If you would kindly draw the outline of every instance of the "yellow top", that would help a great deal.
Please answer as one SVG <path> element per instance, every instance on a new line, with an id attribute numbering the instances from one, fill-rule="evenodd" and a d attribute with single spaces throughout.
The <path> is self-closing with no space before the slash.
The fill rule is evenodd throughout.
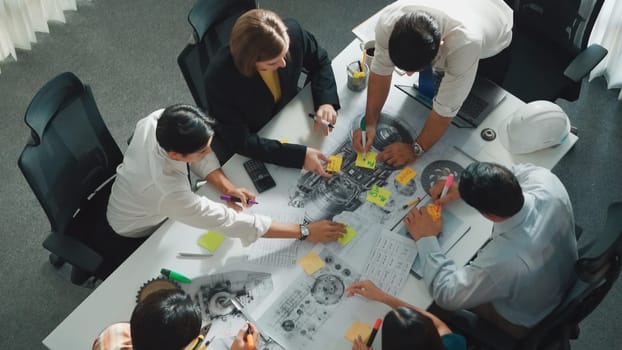
<path id="1" fill-rule="evenodd" d="M 272 71 L 264 70 L 259 70 L 259 73 L 272 94 L 275 102 L 279 100 L 282 96 L 279 78 L 276 70 L 270 70 Z"/>

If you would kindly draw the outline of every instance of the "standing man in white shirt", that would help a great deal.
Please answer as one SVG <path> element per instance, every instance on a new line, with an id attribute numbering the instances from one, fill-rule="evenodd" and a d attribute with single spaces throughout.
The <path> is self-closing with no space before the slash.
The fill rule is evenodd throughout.
<path id="1" fill-rule="evenodd" d="M 107 218 L 111 228 L 119 235 L 119 243 L 110 249 L 118 249 L 121 260 L 128 256 L 144 239 L 152 233 L 168 218 L 199 228 L 216 230 L 227 236 L 241 238 L 243 245 L 249 245 L 260 237 L 271 238 L 292 238 L 317 242 L 335 241 L 345 233 L 345 225 L 327 220 L 302 225 L 273 222 L 270 217 L 240 212 L 243 208 L 248 206 L 247 201 L 255 199 L 255 195 L 246 189 L 235 187 L 223 172 L 210 146 L 214 132 L 214 120 L 194 106 L 178 104 L 155 112 L 138 122 L 130 144 L 124 156 L 123 163 L 117 168 L 117 176 L 113 185 L 107 209 Z M 218 203 L 192 192 L 189 180 L 189 170 L 203 178 L 224 194 L 241 198 L 241 203 Z M 123 251 L 126 244 L 128 249 Z"/>
<path id="2" fill-rule="evenodd" d="M 364 149 L 362 144 L 361 129 L 356 130 L 353 136 L 353 146 L 358 152 L 369 151 L 374 141 L 377 121 L 390 90 L 393 70 L 397 67 L 410 75 L 430 67 L 435 71 L 444 73 L 438 91 L 433 99 L 433 109 L 429 114 L 423 129 L 412 144 L 399 142 L 386 146 L 378 156 L 386 162 L 397 167 L 414 162 L 441 138 L 468 95 L 474 82 L 480 60 L 497 55 L 509 46 L 512 37 L 513 11 L 501 0 L 412 0 L 395 2 L 381 11 L 375 30 L 375 54 L 369 78 L 365 118 L 366 122 L 366 144 Z"/>
<path id="3" fill-rule="evenodd" d="M 404 221 L 411 235 L 415 240 L 422 260 L 423 278 L 434 300 L 441 308 L 449 310 L 469 308 L 507 332 L 518 338 L 525 336 L 528 330 L 542 320 L 558 305 L 575 278 L 574 267 L 578 255 L 575 235 L 573 210 L 568 194 L 560 180 L 547 169 L 528 164 L 515 165 L 509 169 L 497 164 L 483 162 L 470 164 L 461 174 L 459 184 L 454 183 L 443 198 L 438 199 L 445 181 L 440 181 L 431 188 L 430 195 L 439 206 L 461 199 L 477 210 L 486 218 L 493 222 L 493 230 L 490 239 L 467 266 L 458 266 L 444 254 L 439 245 L 437 237 L 442 229 L 442 220 L 434 222 L 425 210 L 412 209 Z"/>

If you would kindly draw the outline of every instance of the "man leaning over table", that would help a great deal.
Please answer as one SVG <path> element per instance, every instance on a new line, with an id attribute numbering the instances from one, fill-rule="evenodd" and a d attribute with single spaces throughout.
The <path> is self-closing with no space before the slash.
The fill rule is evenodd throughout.
<path id="1" fill-rule="evenodd" d="M 472 163 L 461 173 L 459 184 L 454 183 L 445 197 L 439 199 L 444 181 L 439 181 L 429 191 L 436 204 L 442 205 L 460 199 L 476 209 L 486 218 L 494 222 L 490 239 L 471 262 L 464 266 L 458 266 L 444 254 L 439 245 L 437 237 L 442 228 L 442 220 L 434 222 L 426 210 L 412 209 L 404 221 L 411 235 L 415 239 L 422 262 L 424 281 L 437 305 L 448 310 L 468 308 L 512 335 L 521 338 L 558 305 L 567 289 L 574 280 L 574 265 L 577 258 L 577 250 L 572 206 L 565 188 L 559 179 L 547 169 L 528 164 L 515 165 L 509 168 L 493 163 Z"/>
<path id="2" fill-rule="evenodd" d="M 480 64 L 480 73 L 499 83 L 504 73 L 509 53 L 506 49 L 512 40 L 513 12 L 502 0 L 410 0 L 395 2 L 381 11 L 375 30 L 375 53 L 368 84 L 365 118 L 367 143 L 364 151 L 362 144 L 361 129 L 357 129 L 353 136 L 353 146 L 358 152 L 369 151 L 375 137 L 377 122 L 390 90 L 393 70 L 396 66 L 410 75 L 417 72 L 444 72 L 437 94 L 433 97 L 433 109 L 429 114 L 423 128 L 413 143 L 396 142 L 383 148 L 378 156 L 390 164 L 398 167 L 415 161 L 441 138 L 466 99 L 471 89 Z M 497 59 L 493 62 L 479 60 L 498 55 L 504 59 Z"/>
<path id="3" fill-rule="evenodd" d="M 305 239 L 312 242 L 324 242 L 337 240 L 346 231 L 343 224 L 325 220 L 304 225 L 275 222 L 270 217 L 240 212 L 243 208 L 248 207 L 247 200 L 255 199 L 255 194 L 244 188 L 238 188 L 226 177 L 210 147 L 213 135 L 214 120 L 195 106 L 177 104 L 154 112 L 138 122 L 122 164 L 118 167 L 107 209 L 107 218 L 112 229 L 118 234 L 112 248 L 119 251 L 119 259 L 123 260 L 148 236 L 154 232 L 166 219 L 173 219 L 194 227 L 216 230 L 227 236 L 239 238 L 245 246 L 261 237 Z M 241 198 L 241 205 L 229 201 L 226 205 L 192 192 L 189 180 L 189 171 L 194 172 L 224 194 Z"/>

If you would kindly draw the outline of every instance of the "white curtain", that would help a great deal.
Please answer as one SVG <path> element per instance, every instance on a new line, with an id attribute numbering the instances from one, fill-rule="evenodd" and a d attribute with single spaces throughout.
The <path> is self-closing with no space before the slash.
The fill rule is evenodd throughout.
<path id="1" fill-rule="evenodd" d="M 596 43 L 601 45 L 608 50 L 608 54 L 600 64 L 596 66 L 590 74 L 590 80 L 602 75 L 607 81 L 609 89 L 622 88 L 622 1 L 618 0 L 605 0 L 605 1 L 592 31 L 590 38 L 590 43 Z M 618 95 L 618 100 L 622 100 L 622 89 Z"/>
<path id="2" fill-rule="evenodd" d="M 64 10 L 77 10 L 76 0 L 0 0 L 0 62 L 11 55 L 17 61 L 16 48 L 30 50 L 32 43 L 36 42 L 35 32 L 49 32 L 47 21 L 57 21 L 65 23 Z"/>

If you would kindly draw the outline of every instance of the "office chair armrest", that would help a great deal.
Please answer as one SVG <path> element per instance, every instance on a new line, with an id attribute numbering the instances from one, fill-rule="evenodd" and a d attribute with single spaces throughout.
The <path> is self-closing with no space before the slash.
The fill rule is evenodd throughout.
<path id="1" fill-rule="evenodd" d="M 606 56 L 608 51 L 603 47 L 597 44 L 592 44 L 576 56 L 572 62 L 568 66 L 564 72 L 564 75 L 571 80 L 578 83 L 584 77 Z"/>
<path id="2" fill-rule="evenodd" d="M 52 253 L 73 265 L 90 274 L 94 274 L 102 263 L 103 261 L 103 257 L 92 249 L 83 243 L 70 236 L 59 234 L 52 232 L 43 243 L 43 246 Z"/>
<path id="3" fill-rule="evenodd" d="M 447 322 L 452 331 L 466 337 L 470 343 L 475 342 L 476 344 L 483 345 L 487 349 L 513 349 L 517 345 L 518 341 L 502 331 L 491 323 L 479 317 L 475 313 L 463 309 L 452 312 L 449 319 L 443 317 L 443 321 Z"/>

